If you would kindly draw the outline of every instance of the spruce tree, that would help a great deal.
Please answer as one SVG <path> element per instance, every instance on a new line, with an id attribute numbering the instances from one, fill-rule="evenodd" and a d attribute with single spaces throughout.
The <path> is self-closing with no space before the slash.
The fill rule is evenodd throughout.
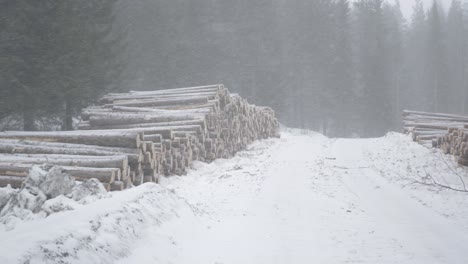
<path id="1" fill-rule="evenodd" d="M 449 90 L 448 83 L 447 61 L 445 40 L 446 36 L 445 31 L 445 19 L 438 3 L 434 0 L 431 8 L 428 14 L 428 31 L 427 42 L 428 48 L 426 54 L 427 60 L 427 66 L 429 81 L 428 89 L 427 91 L 430 95 L 432 97 L 431 110 L 437 112 L 441 112 L 448 111 L 448 107 L 451 103 L 447 92 Z"/>
<path id="2" fill-rule="evenodd" d="M 338 0 L 336 3 L 334 16 L 335 20 L 335 26 L 334 30 L 335 34 L 334 41 L 334 53 L 332 75 L 334 76 L 330 80 L 330 85 L 333 91 L 334 108 L 333 109 L 334 135 L 344 137 L 349 136 L 356 128 L 354 127 L 357 119 L 356 110 L 357 97 L 355 87 L 355 69 L 352 56 L 351 35 L 351 8 L 348 0 Z"/>
<path id="3" fill-rule="evenodd" d="M 450 7 L 447 20 L 447 35 L 448 79 L 448 99 L 451 103 L 448 110 L 455 113 L 459 113 L 463 112 L 463 96 L 465 87 L 464 86 L 465 63 L 464 62 L 465 55 L 464 40 L 463 15 L 463 11 L 461 2 L 457 0 L 453 0 Z"/>

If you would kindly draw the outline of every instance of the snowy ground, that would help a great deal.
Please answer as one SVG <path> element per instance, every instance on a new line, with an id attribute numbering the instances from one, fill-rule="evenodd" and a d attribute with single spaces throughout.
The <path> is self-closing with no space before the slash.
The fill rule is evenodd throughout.
<path id="1" fill-rule="evenodd" d="M 113 193 L 105 198 L 73 210 L 18 224 L 14 230 L 0 232 L 0 263 L 206 263 L 210 264 L 247 263 L 435 263 L 468 263 L 468 193 L 454 191 L 433 185 L 433 181 L 457 189 L 463 189 L 462 178 L 468 183 L 467 171 L 456 167 L 452 158 L 413 143 L 405 136 L 395 133 L 379 139 L 329 139 L 318 134 L 284 133 L 281 139 L 273 139 L 255 143 L 247 150 L 228 160 L 218 160 L 211 164 L 196 163 L 196 168 L 186 176 L 166 178 L 160 186 L 148 184 L 120 193 Z"/>

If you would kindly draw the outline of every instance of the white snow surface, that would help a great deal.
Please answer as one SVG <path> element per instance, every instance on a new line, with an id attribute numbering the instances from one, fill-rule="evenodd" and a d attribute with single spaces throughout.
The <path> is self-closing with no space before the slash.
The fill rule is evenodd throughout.
<path id="1" fill-rule="evenodd" d="M 433 182 L 456 189 L 464 189 L 463 182 L 468 182 L 467 170 L 456 166 L 453 158 L 415 144 L 406 136 L 396 133 L 375 139 L 330 139 L 315 133 L 302 133 L 284 132 L 281 139 L 270 139 L 254 143 L 245 151 L 228 160 L 218 160 L 210 164 L 197 163 L 187 176 L 164 178 L 161 185 L 147 184 L 122 192 L 115 192 L 88 204 L 77 206 L 73 210 L 56 213 L 44 218 L 28 220 L 17 224 L 13 230 L 3 231 L 0 227 L 0 263 L 198 263 L 203 264 L 256 263 L 435 263 L 468 263 L 468 193 L 456 191 L 434 185 Z"/>

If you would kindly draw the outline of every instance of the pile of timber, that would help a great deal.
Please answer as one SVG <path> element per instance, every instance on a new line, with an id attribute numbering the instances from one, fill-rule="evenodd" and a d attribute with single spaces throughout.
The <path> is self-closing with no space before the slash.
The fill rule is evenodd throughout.
<path id="1" fill-rule="evenodd" d="M 403 126 L 404 132 L 412 134 L 414 141 L 424 145 L 430 145 L 436 147 L 438 146 L 438 138 L 447 135 L 450 130 L 463 128 L 468 122 L 468 116 L 464 116 L 449 114 L 414 111 L 405 110 L 403 113 Z"/>
<path id="2" fill-rule="evenodd" d="M 468 166 L 468 116 L 463 116 L 450 114 L 421 112 L 415 111 L 403 111 L 403 121 L 404 131 L 411 134 L 414 141 L 423 145 L 440 148 L 445 154 L 450 154 L 456 156 L 459 164 L 461 165 Z"/>
<path id="3" fill-rule="evenodd" d="M 468 124 L 465 124 L 463 128 L 449 128 L 448 133 L 443 136 L 439 136 L 436 143 L 437 147 L 441 148 L 444 153 L 453 155 L 457 157 L 458 164 L 468 166 Z"/>
<path id="4" fill-rule="evenodd" d="M 32 165 L 44 163 L 58 165 L 77 179 L 97 178 L 110 190 L 119 190 L 146 182 L 157 182 L 161 175 L 184 174 L 195 160 L 210 162 L 218 158 L 229 158 L 255 140 L 279 136 L 279 124 L 271 108 L 252 105 L 236 94 L 232 94 L 222 85 L 207 86 L 151 91 L 132 91 L 128 93 L 111 93 L 101 99 L 101 105 L 84 109 L 78 131 L 43 132 L 20 132 L 14 131 L 0 132 L 0 187 L 10 183 L 13 187 L 20 186 Z"/>

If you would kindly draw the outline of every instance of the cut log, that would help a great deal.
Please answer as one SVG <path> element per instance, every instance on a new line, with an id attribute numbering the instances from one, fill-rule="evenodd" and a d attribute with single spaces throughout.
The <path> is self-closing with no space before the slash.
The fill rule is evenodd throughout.
<path id="1" fill-rule="evenodd" d="M 454 118 L 458 118 L 467 119 L 468 117 L 466 116 L 449 114 L 441 113 L 432 113 L 428 112 L 416 111 L 404 110 L 403 112 L 403 116 L 407 117 L 408 116 L 420 116 L 435 117 Z"/>
<path id="2" fill-rule="evenodd" d="M 207 125 L 205 120 L 203 119 L 196 119 L 194 120 L 190 120 L 176 121 L 170 122 L 152 123 L 132 124 L 120 125 L 98 126 L 94 128 L 99 129 L 106 129 L 117 130 L 128 129 L 145 128 L 158 127 L 156 128 L 170 127 L 189 126 L 193 125 L 197 125 L 201 126 L 206 132 Z"/>
<path id="3" fill-rule="evenodd" d="M 0 132 L 0 139 L 15 139 L 39 141 L 69 143 L 89 145 L 93 145 L 113 147 L 134 148 L 138 147 L 142 134 L 137 132 L 127 131 L 91 130 L 84 130 L 82 131 L 65 131 L 55 132 L 57 131 L 49 132 L 28 132 L 16 131 Z"/>
<path id="4" fill-rule="evenodd" d="M 151 99 L 149 100 L 139 100 L 141 99 L 133 100 L 128 100 L 124 101 L 114 102 L 113 105 L 118 106 L 141 107 L 145 107 L 168 106 L 185 105 L 198 104 L 206 104 L 210 101 L 209 100 L 208 98 L 204 96 L 188 98 L 183 98 L 183 96 L 179 98 L 170 99 L 166 100 Z"/>
<path id="5" fill-rule="evenodd" d="M 121 176 L 121 171 L 117 168 L 98 168 L 80 167 L 64 166 L 60 166 L 63 170 L 63 172 L 67 173 L 74 177 L 77 180 L 85 180 L 93 178 L 99 179 L 98 180 L 103 183 L 108 183 L 112 182 L 116 180 L 120 180 Z M 36 164 L 11 163 L 0 162 L 0 175 L 9 176 L 27 177 L 29 170 Z"/>
<path id="6" fill-rule="evenodd" d="M 200 114 L 208 114 L 212 113 L 213 109 L 210 107 L 199 108 L 186 110 L 172 110 L 160 109 L 146 108 L 130 107 L 114 106 L 113 108 L 114 112 L 112 113 L 119 113 L 117 112 L 126 113 L 131 113 L 143 115 L 144 114 L 150 114 L 167 116 L 174 115 Z"/>
<path id="7" fill-rule="evenodd" d="M 185 93 L 160 95 L 150 94 L 126 94 L 118 96 L 109 96 L 102 100 L 103 103 L 116 103 L 123 102 L 131 100 L 133 101 L 140 100 L 146 100 L 155 99 L 159 100 L 163 99 L 168 100 L 174 99 L 178 99 L 182 97 L 187 99 L 194 98 L 205 97 L 208 99 L 214 99 L 220 94 L 215 91 L 207 91 L 205 92 L 189 92 Z"/>
<path id="8" fill-rule="evenodd" d="M 88 156 L 66 155 L 44 154 L 0 154 L 0 162 L 11 162 L 33 164 L 42 164 L 46 163 L 55 165 L 72 166 L 84 167 L 105 168 L 118 168 L 122 170 L 122 171 L 126 171 L 128 167 L 128 160 L 127 156 Z"/>
<path id="9" fill-rule="evenodd" d="M 4 140 L 0 139 L 0 153 L 17 154 L 59 154 L 72 155 L 95 156 L 109 156 L 124 155 L 128 157 L 129 163 L 137 163 L 142 161 L 142 154 L 139 149 L 123 148 L 118 148 L 104 147 L 89 145 L 72 144 L 35 141 L 9 140 Z"/>
<path id="10" fill-rule="evenodd" d="M 22 186 L 23 181 L 24 183 L 25 177 L 14 176 L 0 175 L 0 187 L 5 187 L 9 185 L 13 188 L 20 189 Z"/>
<path id="11" fill-rule="evenodd" d="M 204 114 L 199 113 L 167 114 L 163 115 L 157 113 L 149 112 L 144 114 L 138 113 L 109 113 L 92 115 L 89 120 L 90 120 L 90 127 L 108 126 L 123 125 L 135 124 L 150 123 L 167 122 L 180 121 L 195 120 L 199 120 L 204 118 Z"/>
<path id="12" fill-rule="evenodd" d="M 120 191 L 124 190 L 124 187 L 125 185 L 123 181 L 115 181 L 110 184 L 110 191 Z"/>
<path id="13" fill-rule="evenodd" d="M 433 147 L 439 147 L 443 153 L 458 156 L 458 163 L 461 165 L 468 165 L 465 156 L 465 151 L 468 145 L 468 134 L 464 129 L 468 121 L 468 117 L 459 115 L 436 113 L 431 113 L 412 111 L 404 111 L 403 114 L 404 118 L 403 122 L 405 131 L 413 134 L 413 139 L 419 143 Z"/>
<path id="14" fill-rule="evenodd" d="M 85 129 L 114 130 L 122 132 L 138 132 L 143 134 L 137 147 L 143 152 L 144 159 L 136 168 L 132 169 L 134 173 L 127 173 L 128 178 L 134 178 L 136 185 L 146 181 L 155 181 L 160 173 L 168 174 L 184 174 L 187 167 L 190 167 L 194 159 L 206 161 L 211 161 L 217 158 L 226 158 L 245 147 L 252 141 L 273 136 L 279 137 L 279 124 L 271 108 L 250 105 L 246 100 L 237 95 L 232 94 L 222 85 L 182 88 L 177 89 L 139 92 L 134 91 L 122 94 L 108 94 L 102 100 L 106 105 L 84 109 L 89 117 L 89 124 L 82 125 Z"/>
<path id="15" fill-rule="evenodd" d="M 100 101 L 105 103 L 112 102 L 114 98 L 124 98 L 128 96 L 144 96 L 159 97 L 167 95 L 179 95 L 207 93 L 223 93 L 224 90 L 227 90 L 221 85 L 212 85 L 208 86 L 204 86 L 185 88 L 180 88 L 164 90 L 148 91 L 131 91 L 128 93 L 111 93 L 105 96 Z"/>

